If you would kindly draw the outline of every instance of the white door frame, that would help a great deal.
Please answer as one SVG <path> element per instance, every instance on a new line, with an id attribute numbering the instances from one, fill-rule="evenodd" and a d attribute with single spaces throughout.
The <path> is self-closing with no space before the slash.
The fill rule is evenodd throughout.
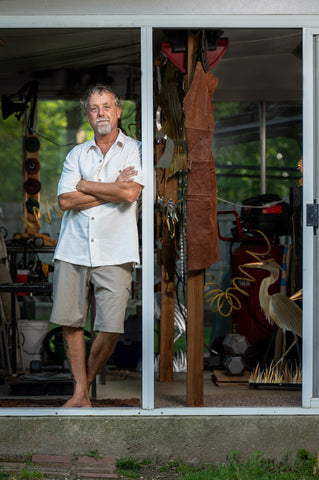
<path id="1" fill-rule="evenodd" d="M 142 298 L 142 400 L 142 407 L 145 409 L 154 409 L 154 237 L 154 171 L 153 134 L 154 130 L 153 107 L 153 65 L 152 27 L 146 27 L 141 30 L 141 63 L 142 77 L 141 81 L 142 97 L 142 151 L 143 171 L 145 179 L 145 185 L 142 195 Z"/>
<path id="2" fill-rule="evenodd" d="M 319 414 L 319 399 L 315 398 L 316 386 L 314 379 L 315 369 L 315 338 L 317 319 L 317 306 L 314 302 L 316 273 L 315 266 L 317 262 L 316 251 L 317 244 L 311 229 L 304 224 L 303 234 L 304 314 L 303 359 L 304 370 L 303 387 L 303 408 L 188 408 L 154 409 L 153 329 L 154 305 L 153 290 L 154 286 L 153 223 L 154 188 L 153 183 L 153 148 L 152 29 L 173 27 L 180 28 L 304 28 L 304 156 L 304 219 L 306 204 L 314 201 L 314 159 L 316 158 L 314 144 L 316 137 L 314 127 L 315 122 L 314 101 L 314 35 L 319 33 L 319 15 L 308 16 L 298 15 L 166 15 L 131 16 L 121 15 L 76 15 L 72 16 L 56 15 L 20 15 L 0 16 L 0 28 L 97 28 L 141 28 L 142 99 L 142 118 L 143 166 L 146 183 L 143 193 L 143 254 L 142 258 L 143 268 L 143 376 L 142 409 L 48 409 L 44 408 L 38 409 L 1 409 L 0 416 L 8 415 L 22 416 L 121 415 L 270 415 Z"/>
<path id="3" fill-rule="evenodd" d="M 312 29 L 306 28 L 303 32 L 303 220 L 303 351 L 303 407 L 319 406 L 318 389 L 318 370 L 317 366 L 318 358 L 318 304 L 317 300 L 318 292 L 317 280 L 318 276 L 318 231 L 314 235 L 314 228 L 307 225 L 306 211 L 307 205 L 319 201 L 318 183 L 318 145 L 319 137 L 318 133 L 319 81 L 318 69 L 319 47 L 319 29 Z"/>

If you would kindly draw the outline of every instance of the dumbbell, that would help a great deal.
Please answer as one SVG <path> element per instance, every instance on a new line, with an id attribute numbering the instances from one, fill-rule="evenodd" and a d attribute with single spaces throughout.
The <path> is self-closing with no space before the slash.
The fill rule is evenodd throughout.
<path id="1" fill-rule="evenodd" d="M 233 375 L 240 375 L 244 371 L 245 367 L 245 362 L 243 358 L 249 347 L 249 343 L 246 337 L 239 334 L 227 334 L 222 344 L 227 353 L 224 360 L 223 364 L 228 374 Z"/>

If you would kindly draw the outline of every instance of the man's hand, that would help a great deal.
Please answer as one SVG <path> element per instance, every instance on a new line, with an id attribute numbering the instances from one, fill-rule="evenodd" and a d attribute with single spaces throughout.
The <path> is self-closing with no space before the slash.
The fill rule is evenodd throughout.
<path id="1" fill-rule="evenodd" d="M 76 186 L 76 190 L 79 192 L 86 193 L 84 189 L 85 185 L 85 180 L 81 179 Z"/>
<path id="2" fill-rule="evenodd" d="M 133 177 L 137 175 L 138 172 L 137 171 L 133 166 L 131 166 L 124 169 L 117 178 L 116 181 L 117 182 L 130 182 L 134 181 L 133 178 Z"/>

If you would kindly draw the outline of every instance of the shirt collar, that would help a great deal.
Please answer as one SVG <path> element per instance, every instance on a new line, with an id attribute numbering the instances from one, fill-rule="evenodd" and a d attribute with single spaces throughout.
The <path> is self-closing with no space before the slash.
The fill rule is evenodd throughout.
<path id="1" fill-rule="evenodd" d="M 121 130 L 119 128 L 119 132 L 117 138 L 114 143 L 113 145 L 115 145 L 119 147 L 119 148 L 123 148 L 124 146 L 125 140 L 125 136 Z M 87 143 L 87 152 L 92 148 L 98 148 L 97 144 L 96 143 L 94 135 Z"/>

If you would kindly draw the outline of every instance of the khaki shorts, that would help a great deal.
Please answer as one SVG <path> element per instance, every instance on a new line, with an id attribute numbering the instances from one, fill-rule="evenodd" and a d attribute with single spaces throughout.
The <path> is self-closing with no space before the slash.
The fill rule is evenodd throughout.
<path id="1" fill-rule="evenodd" d="M 133 263 L 127 263 L 122 265 L 112 266 L 89 267 L 71 264 L 57 259 L 55 263 L 53 285 L 53 306 L 50 321 L 59 325 L 85 328 L 86 323 L 93 291 L 95 296 L 95 305 L 96 311 L 94 323 L 94 330 L 99 331 L 117 333 L 124 333 L 124 325 L 125 313 L 131 289 Z"/>

